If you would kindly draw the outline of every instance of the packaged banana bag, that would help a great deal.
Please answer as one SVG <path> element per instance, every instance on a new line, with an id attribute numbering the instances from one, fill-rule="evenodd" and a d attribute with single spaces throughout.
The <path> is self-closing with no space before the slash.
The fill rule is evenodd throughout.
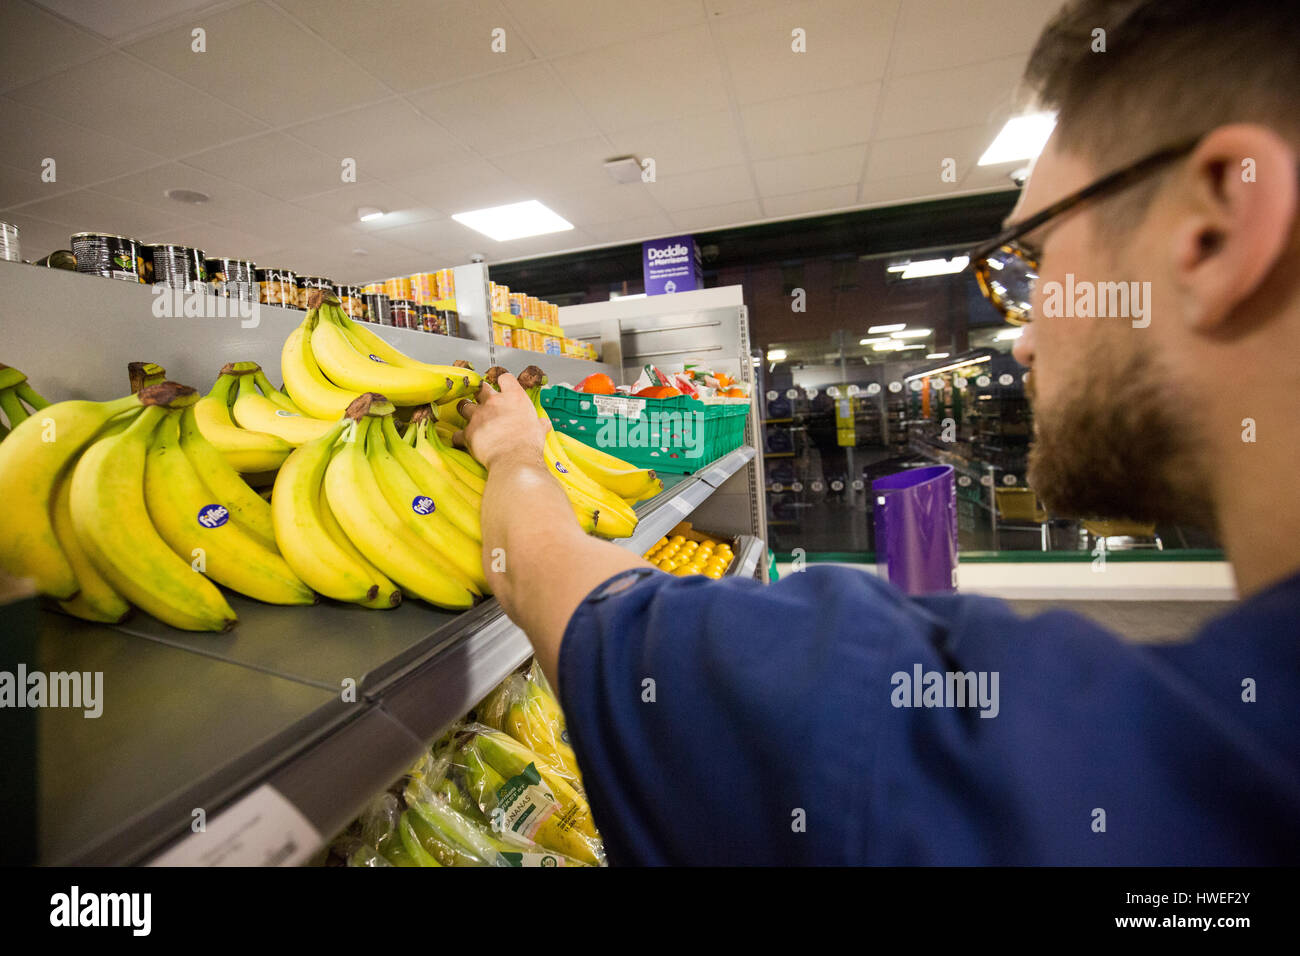
<path id="1" fill-rule="evenodd" d="M 349 830 L 334 842 L 333 850 L 345 859 L 348 866 L 383 867 L 388 866 L 411 867 L 423 865 L 405 848 L 400 831 L 403 811 L 400 800 L 395 794 L 386 791 L 375 798 L 367 805 Z"/>
<path id="2" fill-rule="evenodd" d="M 488 726 L 504 733 L 531 750 L 556 773 L 581 794 L 585 794 L 575 754 L 570 745 L 564 717 L 558 702 L 535 659 L 526 673 L 513 673 L 481 702 L 476 711 L 479 720 Z"/>
<path id="3" fill-rule="evenodd" d="M 437 752 L 429 752 L 409 773 L 404 795 L 407 808 L 405 822 L 423 850 L 444 866 L 548 866 L 581 865 L 576 861 L 530 842 L 511 843 L 494 833 L 488 819 L 450 776 L 453 754 L 449 747 Z"/>
<path id="4" fill-rule="evenodd" d="M 507 734 L 481 723 L 467 724 L 457 736 L 454 748 L 449 751 L 453 778 L 490 824 L 491 831 L 510 843 L 529 841 L 543 848 L 585 864 L 600 865 L 604 860 L 603 846 L 584 795 L 542 757 Z"/>

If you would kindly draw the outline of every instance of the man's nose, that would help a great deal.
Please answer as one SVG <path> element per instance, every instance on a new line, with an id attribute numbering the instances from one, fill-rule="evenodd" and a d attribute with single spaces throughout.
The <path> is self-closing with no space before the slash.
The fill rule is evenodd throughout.
<path id="1" fill-rule="evenodd" d="M 1022 326 L 1022 333 L 1015 341 L 1012 353 L 1017 362 L 1026 367 L 1032 367 L 1034 358 L 1034 324 L 1030 322 Z"/>

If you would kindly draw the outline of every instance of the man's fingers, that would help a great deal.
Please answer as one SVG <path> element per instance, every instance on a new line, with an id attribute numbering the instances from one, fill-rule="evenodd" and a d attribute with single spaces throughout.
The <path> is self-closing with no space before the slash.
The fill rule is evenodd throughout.
<path id="1" fill-rule="evenodd" d="M 466 397 L 458 401 L 456 405 L 456 410 L 459 415 L 468 421 L 471 420 L 474 413 L 477 409 L 476 403 Z"/>
<path id="2" fill-rule="evenodd" d="M 504 371 L 497 379 L 498 386 L 502 392 L 515 391 L 523 391 L 516 377 L 512 374 Z"/>
<path id="3" fill-rule="evenodd" d="M 464 430 L 458 430 L 452 434 L 452 446 L 462 450 L 469 451 Z"/>

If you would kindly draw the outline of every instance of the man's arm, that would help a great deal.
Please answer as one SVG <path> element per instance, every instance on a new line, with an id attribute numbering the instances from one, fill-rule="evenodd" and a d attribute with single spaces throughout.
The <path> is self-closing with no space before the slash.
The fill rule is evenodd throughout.
<path id="1" fill-rule="evenodd" d="M 482 506 L 484 569 L 496 597 L 510 618 L 525 631 L 548 680 L 558 689 L 558 662 L 560 645 L 572 613 L 596 586 L 623 570 L 652 567 L 639 556 L 613 544 L 586 535 L 579 526 L 564 490 L 546 467 L 543 452 L 546 428 L 524 390 L 513 376 L 504 372 L 498 380 L 499 392 L 484 384 L 476 406 L 465 405 L 471 419 L 464 436 L 474 455 L 489 471 Z"/>

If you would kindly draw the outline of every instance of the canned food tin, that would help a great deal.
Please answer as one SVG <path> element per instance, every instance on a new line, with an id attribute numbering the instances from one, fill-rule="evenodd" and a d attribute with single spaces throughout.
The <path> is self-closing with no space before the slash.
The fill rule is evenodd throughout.
<path id="1" fill-rule="evenodd" d="M 297 298 L 296 286 L 297 278 L 290 270 L 267 268 L 265 269 L 255 269 L 255 278 L 259 286 L 259 301 L 264 304 L 273 305 L 289 308 L 296 308 Z"/>
<path id="2" fill-rule="evenodd" d="M 399 301 L 412 301 L 413 297 L 410 276 L 395 277 L 384 280 L 383 285 L 383 292 L 395 303 Z"/>
<path id="3" fill-rule="evenodd" d="M 391 311 L 391 301 L 388 296 L 381 292 L 362 292 L 362 299 L 366 312 L 367 321 L 377 324 L 392 326 L 394 322 Z"/>
<path id="4" fill-rule="evenodd" d="M 421 307 L 431 305 L 438 299 L 438 277 L 436 272 L 413 273 L 409 278 L 411 285 L 411 300 Z"/>
<path id="5" fill-rule="evenodd" d="M 510 290 L 508 286 L 490 282 L 491 312 L 503 314 L 509 312 L 510 296 Z"/>
<path id="6" fill-rule="evenodd" d="M 450 268 L 446 268 L 438 271 L 438 286 L 439 290 L 438 297 L 442 299 L 454 299 L 455 295 L 454 270 Z"/>
<path id="7" fill-rule="evenodd" d="M 42 258 L 37 260 L 32 264 L 43 267 L 61 269 L 69 271 L 76 271 L 76 258 L 70 250 L 56 250 Z"/>
<path id="8" fill-rule="evenodd" d="M 426 332 L 445 334 L 445 321 L 442 311 L 435 306 L 431 304 L 418 306 L 422 329 Z"/>
<path id="9" fill-rule="evenodd" d="M 353 319 L 359 321 L 365 321 L 365 305 L 362 300 L 360 288 L 353 286 L 338 286 L 337 292 L 343 312 Z"/>
<path id="10" fill-rule="evenodd" d="M 20 231 L 18 226 L 6 222 L 0 222 L 0 260 L 21 262 Z"/>
<path id="11" fill-rule="evenodd" d="M 209 292 L 204 253 L 200 250 L 179 245 L 161 244 L 150 247 L 153 266 L 153 284 L 189 292 Z"/>
<path id="12" fill-rule="evenodd" d="M 150 258 L 146 246 L 138 240 L 122 236 L 89 232 L 74 234 L 71 238 L 72 251 L 76 259 L 76 269 L 80 273 L 142 283 L 146 281 L 145 263 Z"/>
<path id="13" fill-rule="evenodd" d="M 404 300 L 392 300 L 391 307 L 393 325 L 398 328 L 419 329 L 421 320 L 418 308 L 410 299 Z"/>
<path id="14" fill-rule="evenodd" d="M 540 320 L 540 315 L 539 300 L 535 297 L 530 295 L 525 297 L 525 317 L 535 320 Z"/>
<path id="15" fill-rule="evenodd" d="M 526 294 L 512 292 L 509 296 L 510 306 L 509 310 L 511 314 L 519 316 L 526 316 Z"/>
<path id="16" fill-rule="evenodd" d="M 298 308 L 305 310 L 309 309 L 308 296 L 314 289 L 331 294 L 335 293 L 334 286 L 330 279 L 323 277 L 299 276 L 297 286 Z"/>
<path id="17" fill-rule="evenodd" d="M 506 347 L 512 346 L 512 328 L 501 323 L 493 322 L 493 340 L 495 345 Z"/>
<path id="18" fill-rule="evenodd" d="M 215 294 L 227 297 L 243 299 L 249 301 L 259 301 L 259 289 L 255 275 L 256 265 L 252 261 L 229 257 L 207 257 L 205 264 L 208 279 Z"/>

